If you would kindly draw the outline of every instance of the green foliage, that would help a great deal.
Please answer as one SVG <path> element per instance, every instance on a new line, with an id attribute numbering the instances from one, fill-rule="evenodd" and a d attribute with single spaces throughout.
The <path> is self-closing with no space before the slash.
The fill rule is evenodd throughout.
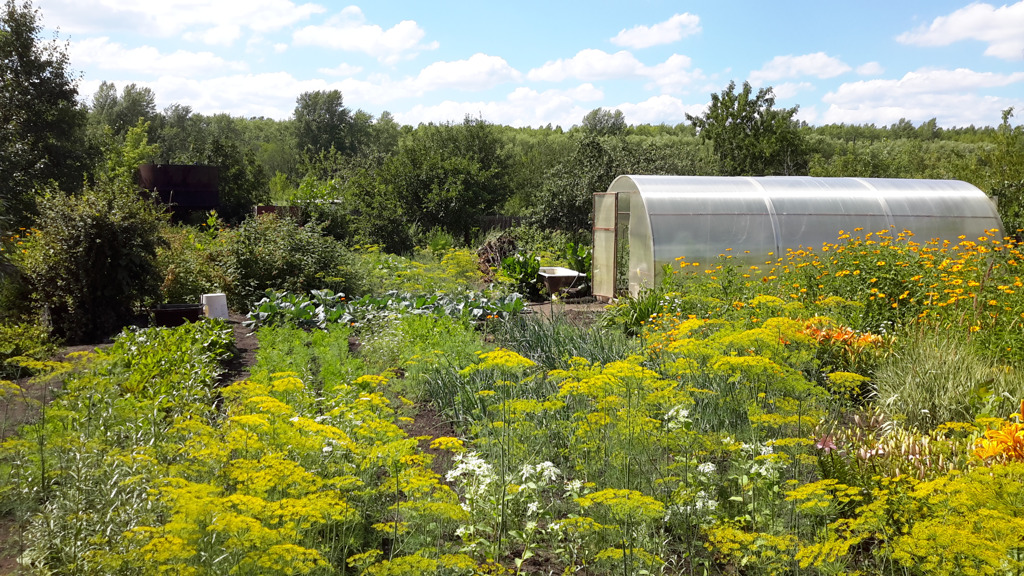
<path id="1" fill-rule="evenodd" d="M 340 291 L 347 290 L 352 278 L 351 261 L 347 251 L 334 239 L 321 234 L 319 226 L 313 225 L 301 226 L 292 219 L 267 214 L 248 218 L 225 238 L 226 265 L 231 281 L 226 287 L 229 306 L 236 310 L 247 310 L 269 290 L 305 292 L 313 289 L 328 288 Z"/>
<path id="2" fill-rule="evenodd" d="M 1006 230 L 1020 238 L 1024 227 L 1024 126 L 1011 127 L 1010 120 L 1013 116 L 1013 107 L 1003 111 L 1002 122 L 997 129 L 995 147 L 985 154 L 983 162 L 990 167 L 990 194 L 998 198 L 998 208 Z"/>
<path id="3" fill-rule="evenodd" d="M 455 249 L 436 251 L 417 251 L 408 258 L 384 252 L 373 246 L 360 248 L 353 252 L 361 281 L 360 289 L 351 291 L 357 294 L 380 294 L 390 291 L 427 294 L 439 292 L 450 293 L 480 290 L 483 286 L 482 276 L 476 254 L 466 249 Z"/>
<path id="4" fill-rule="evenodd" d="M 570 242 L 565 245 L 562 254 L 569 268 L 587 275 L 576 294 L 585 295 L 589 294 L 591 284 L 593 251 L 590 246 L 582 243 L 578 244 Z"/>
<path id="5" fill-rule="evenodd" d="M 193 113 L 190 107 L 175 105 L 167 109 L 159 119 L 159 133 L 156 140 L 161 146 L 161 157 L 165 162 L 173 164 L 197 164 L 217 166 L 219 170 L 218 181 L 220 205 L 218 209 L 220 216 L 230 223 L 238 223 L 250 214 L 255 205 L 268 203 L 270 197 L 269 176 L 258 160 L 262 144 L 247 137 L 245 127 L 249 126 L 248 121 L 223 114 L 208 116 Z M 284 137 L 278 137 L 273 140 L 279 144 Z"/>
<path id="6" fill-rule="evenodd" d="M 612 111 L 602 108 L 596 108 L 585 115 L 582 121 L 581 126 L 584 130 L 597 136 L 613 136 L 621 134 L 626 128 L 626 122 L 623 113 L 617 109 Z"/>
<path id="7" fill-rule="evenodd" d="M 24 558 L 34 566 L 48 565 L 52 574 L 114 573 L 123 571 L 124 558 L 114 551 L 126 546 L 130 531 L 143 522 L 153 522 L 155 509 L 147 493 L 161 485 L 156 479 L 164 474 L 150 465 L 178 450 L 167 443 L 170 429 L 184 422 L 200 422 L 213 415 L 213 390 L 221 370 L 220 363 L 230 354 L 233 331 L 220 323 L 207 321 L 175 328 L 123 332 L 105 353 L 81 353 L 56 367 L 65 391 L 42 410 L 40 421 L 22 428 L 17 439 L 4 443 L 0 455 L 0 509 L 13 514 L 22 530 L 21 540 L 28 549 Z"/>
<path id="8" fill-rule="evenodd" d="M 232 328 L 221 320 L 205 319 L 173 328 L 126 329 L 116 337 L 113 346 L 101 353 L 110 360 L 104 363 L 101 373 L 118 381 L 123 394 L 145 399 L 154 399 L 169 406 L 175 403 L 169 398 L 174 395 L 185 396 L 193 393 L 200 402 L 209 395 L 211 386 L 223 371 L 221 367 L 237 353 Z M 179 380 L 186 373 L 190 379 L 186 384 Z"/>
<path id="9" fill-rule="evenodd" d="M 365 330 L 375 328 L 386 320 L 407 315 L 435 315 L 451 317 L 463 322 L 481 322 L 506 319 L 523 310 L 523 302 L 517 294 L 493 298 L 477 292 L 450 294 L 417 295 L 405 293 L 388 292 L 380 296 L 368 295 L 350 300 L 343 294 L 335 294 L 329 290 L 313 290 L 308 297 L 302 294 L 280 293 L 268 290 L 266 297 L 259 301 L 248 315 L 247 325 L 257 328 L 263 326 L 287 325 L 307 329 L 326 329 L 333 324 L 342 324 Z"/>
<path id="10" fill-rule="evenodd" d="M 379 173 L 380 188 L 375 191 L 403 206 L 405 220 L 427 230 L 440 226 L 467 243 L 481 216 L 491 213 L 511 196 L 511 158 L 497 127 L 480 120 L 468 118 L 461 124 L 423 125 L 400 141 L 396 153 L 386 160 Z M 388 212 L 374 212 L 374 217 Z"/>
<path id="11" fill-rule="evenodd" d="M 93 96 L 90 112 L 90 122 L 97 125 L 109 127 L 113 134 L 118 137 L 124 136 L 130 128 L 142 122 L 151 123 L 156 117 L 155 93 L 149 87 L 140 87 L 133 83 L 124 86 L 122 92 L 119 96 L 114 83 L 103 81 Z"/>
<path id="12" fill-rule="evenodd" d="M 159 145 L 155 144 L 150 144 L 148 139 L 149 123 L 140 118 L 136 124 L 126 129 L 119 139 L 113 137 L 109 132 L 105 133 L 104 152 L 105 162 L 98 168 L 96 176 L 101 185 L 127 190 L 135 186 L 136 173 L 140 165 L 153 162 L 160 152 Z"/>
<path id="13" fill-rule="evenodd" d="M 342 93 L 337 90 L 304 92 L 297 98 L 294 117 L 298 149 L 302 152 L 315 155 L 332 149 L 345 154 L 351 153 L 354 148 L 348 133 L 352 125 L 351 112 L 344 106 Z"/>
<path id="14" fill-rule="evenodd" d="M 751 84 L 745 81 L 740 92 L 736 92 L 735 82 L 731 82 L 720 94 L 712 94 L 708 110 L 701 116 L 686 115 L 702 139 L 711 142 L 719 162 L 720 174 L 732 176 L 797 175 L 806 173 L 806 156 L 804 139 L 794 118 L 798 108 L 774 110 L 775 97 L 770 87 L 762 88 L 753 96 Z"/>
<path id="15" fill-rule="evenodd" d="M 268 178 L 258 163 L 255 152 L 240 147 L 234 137 L 229 132 L 221 134 L 215 132 L 210 137 L 209 146 L 204 156 L 199 157 L 195 162 L 219 167 L 218 182 L 220 203 L 219 212 L 228 222 L 238 222 L 247 216 L 255 205 L 269 203 L 269 187 Z"/>
<path id="16" fill-rule="evenodd" d="M 326 387 L 353 380 L 365 373 L 363 360 L 351 354 L 351 327 L 341 323 L 334 323 L 321 330 L 310 330 L 286 324 L 261 326 L 257 334 L 261 345 L 256 365 L 252 369 L 253 378 L 269 378 L 272 373 L 293 372 L 312 389 L 322 391 Z"/>
<path id="17" fill-rule="evenodd" d="M 537 198 L 531 214 L 532 221 L 546 228 L 575 232 L 589 230 L 591 226 L 593 193 L 604 192 L 618 174 L 613 156 L 601 139 L 591 134 L 586 134 L 578 140 L 572 154 L 549 173 Z"/>
<path id="18" fill-rule="evenodd" d="M 24 258 L 24 273 L 33 286 L 36 301 L 45 308 L 55 335 L 71 343 L 98 342 L 112 335 L 134 320 L 140 309 L 159 299 L 159 273 L 156 256 L 163 216 L 155 204 L 142 197 L 133 189 L 112 185 L 89 187 L 82 194 L 73 196 L 58 192 L 48 193 L 40 202 L 40 227 L 28 241 Z"/>
<path id="19" fill-rule="evenodd" d="M 459 365 L 472 362 L 482 347 L 478 326 L 457 315 L 441 314 L 413 314 L 395 314 L 378 323 L 373 330 L 364 332 L 362 336 L 360 355 L 374 372 L 404 372 L 403 380 L 396 383 L 403 394 L 417 400 L 439 402 L 440 398 L 431 393 L 430 386 L 440 364 Z"/>
<path id="20" fill-rule="evenodd" d="M 532 253 L 517 253 L 502 260 L 500 272 L 510 280 L 515 290 L 523 294 L 531 301 L 537 301 L 541 299 L 542 285 L 539 281 L 538 275 L 541 267 L 541 260 Z"/>
<path id="21" fill-rule="evenodd" d="M 162 229 L 163 244 L 158 250 L 158 266 L 161 271 L 162 281 L 160 289 L 164 303 L 199 303 L 203 294 L 223 292 L 231 283 L 232 279 L 224 264 L 227 260 L 226 239 L 231 236 L 230 232 L 220 233 L 221 224 L 214 215 L 209 220 L 198 227 L 182 226 L 167 226 Z"/>
<path id="22" fill-rule="evenodd" d="M 0 8 L 0 130 L 0 206 L 16 225 L 27 225 L 26 215 L 34 212 L 35 193 L 54 180 L 64 190 L 76 190 L 81 187 L 82 175 L 93 153 L 85 142 L 86 111 L 79 105 L 75 74 L 71 69 L 66 47 L 56 40 L 43 41 L 39 12 L 29 1 L 6 0 Z"/>
<path id="23" fill-rule="evenodd" d="M 24 323 L 0 323 L 0 379 L 15 379 L 31 373 L 31 369 L 23 367 L 18 361 L 26 359 L 36 361 L 43 361 L 49 359 L 57 350 L 56 344 L 50 337 L 46 328 L 36 324 Z"/>
<path id="24" fill-rule="evenodd" d="M 631 336 L 636 336 L 643 330 L 644 324 L 657 314 L 665 311 L 670 306 L 666 300 L 667 292 L 662 289 L 642 289 L 636 297 L 626 295 L 619 299 L 614 305 L 610 307 L 603 319 L 603 324 L 607 327 L 617 326 L 622 328 L 624 333 Z M 673 310 L 677 309 L 672 305 Z"/>
<path id="25" fill-rule="evenodd" d="M 523 315 L 498 325 L 495 330 L 495 342 L 502 347 L 513 350 L 535 362 L 545 370 L 568 369 L 573 358 L 581 358 L 591 362 L 604 363 L 628 357 L 640 351 L 639 341 L 620 332 L 605 330 L 574 321 L 562 310 L 555 308 L 550 318 L 544 318 L 539 315 Z"/>

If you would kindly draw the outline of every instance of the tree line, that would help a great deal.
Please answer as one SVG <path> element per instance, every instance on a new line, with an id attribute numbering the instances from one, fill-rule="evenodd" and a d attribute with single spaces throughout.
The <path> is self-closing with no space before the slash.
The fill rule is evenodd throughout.
<path id="1" fill-rule="evenodd" d="M 388 111 L 376 116 L 348 106 L 337 89 L 298 94 L 292 117 L 285 120 L 217 114 L 207 115 L 177 103 L 157 111 L 155 93 L 145 86 L 104 83 L 83 103 L 66 51 L 58 42 L 42 40 L 37 11 L 27 2 L 6 1 L 0 20 L 0 197 L 6 228 L 31 225 L 37 201 L 50 188 L 75 193 L 101 173 L 105 152 L 123 147 L 131 129 L 142 127 L 148 139 L 146 162 L 211 164 L 221 167 L 221 217 L 234 224 L 244 220 L 254 205 L 271 203 L 301 205 L 332 234 L 353 243 L 375 243 L 394 251 L 407 250 L 430 231 L 441 230 L 470 243 L 488 215 L 508 215 L 546 229 L 589 231 L 592 193 L 604 190 L 618 174 L 742 175 L 792 175 L 962 179 L 998 197 L 1007 228 L 1021 227 L 1021 195 L 1024 190 L 1024 129 L 1011 123 L 1013 110 L 1006 110 L 997 126 L 944 128 L 931 119 L 916 125 L 905 119 L 891 125 L 809 125 L 796 119 L 797 108 L 777 109 L 772 89 L 730 84 L 712 97 L 707 111 L 676 125 L 629 125 L 621 111 L 597 108 L 571 127 L 512 128 L 469 116 L 460 122 L 400 125 Z"/>

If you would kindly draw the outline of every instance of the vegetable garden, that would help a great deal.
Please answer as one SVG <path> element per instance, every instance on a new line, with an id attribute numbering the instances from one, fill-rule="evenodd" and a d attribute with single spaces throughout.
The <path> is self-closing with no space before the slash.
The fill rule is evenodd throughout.
<path id="1" fill-rule="evenodd" d="M 110 348 L 36 366 L 40 378 L 62 379 L 64 391 L 2 445 L 0 501 L 19 535 L 21 569 L 31 574 L 781 574 L 1016 574 L 1024 570 L 1024 379 L 1019 373 L 1023 311 L 1020 247 L 1013 240 L 985 237 L 944 244 L 857 230 L 815 250 L 796 251 L 754 269 L 733 267 L 727 250 L 715 268 L 680 261 L 664 285 L 608 307 L 597 325 L 580 325 L 555 304 L 550 319 L 523 313 L 521 299 L 450 290 L 447 295 L 409 296 L 395 292 L 349 300 L 333 292 L 268 293 L 249 316 L 261 347 L 246 379 L 222 382 L 223 363 L 232 353 L 232 330 L 220 321 L 206 321 L 177 328 L 126 329 Z M 18 394 L 18 385 L 4 381 L 3 402 Z M 431 271 L 420 267 L 414 282 L 431 283 Z M 416 422 L 434 418 L 429 435 Z"/>

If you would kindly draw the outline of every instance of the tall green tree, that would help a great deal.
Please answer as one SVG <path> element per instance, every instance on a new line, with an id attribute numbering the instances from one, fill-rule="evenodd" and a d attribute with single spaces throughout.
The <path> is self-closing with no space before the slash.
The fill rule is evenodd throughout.
<path id="1" fill-rule="evenodd" d="M 576 143 L 576 148 L 568 158 L 551 170 L 536 200 L 531 220 L 542 227 L 577 232 L 591 229 L 593 193 L 604 192 L 618 174 L 615 157 L 602 139 L 586 132 Z"/>
<path id="2" fill-rule="evenodd" d="M 0 9 L 0 201 L 6 204 L 7 213 L 15 222 L 22 221 L 33 210 L 36 192 L 53 180 L 65 190 L 80 190 L 83 173 L 91 160 L 90 147 L 85 144 L 87 112 L 77 101 L 78 91 L 65 47 L 56 41 L 43 41 L 38 10 L 28 1 L 7 0 Z"/>
<path id="3" fill-rule="evenodd" d="M 720 94 L 711 94 L 711 101 L 705 114 L 698 116 L 686 115 L 702 139 L 710 142 L 718 159 L 721 174 L 730 176 L 743 175 L 755 176 L 768 175 L 806 175 L 807 155 L 804 138 L 794 117 L 799 107 L 775 109 L 775 97 L 771 87 L 760 88 L 755 95 L 750 84 L 745 81 L 741 90 L 737 92 L 735 82 L 731 82 Z"/>
<path id="4" fill-rule="evenodd" d="M 1007 231 L 1019 238 L 1024 237 L 1024 126 L 1011 126 L 1010 121 L 1014 111 L 1012 107 L 1002 111 L 1002 120 L 995 137 L 995 146 L 983 156 L 983 162 L 989 167 L 989 192 L 998 198 L 999 211 Z"/>
<path id="5" fill-rule="evenodd" d="M 353 153 L 353 143 L 350 137 L 350 129 L 353 123 L 352 113 L 344 106 L 342 94 L 337 90 L 305 92 L 297 98 L 294 116 L 297 143 L 300 151 L 316 155 L 333 149 L 346 154 Z"/>
<path id="6" fill-rule="evenodd" d="M 90 115 L 90 121 L 95 125 L 108 126 L 116 136 L 123 136 L 141 120 L 145 122 L 152 122 L 157 116 L 155 100 L 155 93 L 149 87 L 141 87 L 133 83 L 126 85 L 119 96 L 115 84 L 103 81 L 94 95 Z"/>
<path id="7" fill-rule="evenodd" d="M 401 140 L 397 150 L 377 173 L 389 196 L 402 201 L 410 221 L 424 231 L 439 227 L 468 241 L 473 229 L 479 225 L 480 217 L 498 212 L 512 193 L 512 161 L 509 149 L 498 127 L 481 120 L 467 117 L 461 124 L 422 125 Z"/>
<path id="8" fill-rule="evenodd" d="M 270 191 L 268 175 L 258 159 L 261 143 L 252 141 L 245 127 L 250 120 L 223 114 L 208 116 L 194 113 L 189 106 L 173 105 L 166 108 L 158 118 L 159 128 L 155 140 L 161 147 L 161 161 L 178 164 L 205 164 L 219 167 L 220 216 L 232 223 L 241 222 L 249 213 L 254 205 L 269 202 Z"/>
<path id="9" fill-rule="evenodd" d="M 596 108 L 585 115 L 581 125 L 583 129 L 597 136 L 610 136 L 619 135 L 623 133 L 627 127 L 624 114 L 618 109 L 613 111 L 603 108 Z"/>

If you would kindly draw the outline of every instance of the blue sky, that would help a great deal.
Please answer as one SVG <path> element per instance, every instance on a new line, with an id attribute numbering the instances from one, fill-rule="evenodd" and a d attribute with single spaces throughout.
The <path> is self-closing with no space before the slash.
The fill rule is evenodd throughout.
<path id="1" fill-rule="evenodd" d="M 356 4 L 294 0 L 36 0 L 45 27 L 67 40 L 73 68 L 81 74 L 80 93 L 87 101 L 104 79 L 122 87 L 131 82 L 154 89 L 159 109 L 174 102 L 189 105 L 197 112 L 289 118 L 302 91 L 340 89 L 347 107 L 378 115 L 387 109 L 401 123 L 459 121 L 467 114 L 512 126 L 575 125 L 593 108 L 621 109 L 629 124 L 677 124 L 706 107 L 711 92 L 720 92 L 731 80 L 775 88 L 778 107 L 801 106 L 798 117 L 812 124 L 846 123 L 886 125 L 905 117 L 917 124 L 934 117 L 941 126 L 997 125 L 1001 110 L 1013 106 L 1018 111 L 1014 125 L 1024 120 L 1024 0 L 1008 5 L 942 0 L 729 2 L 638 0 L 630 2 L 551 0 L 546 2 L 384 1 Z"/>

